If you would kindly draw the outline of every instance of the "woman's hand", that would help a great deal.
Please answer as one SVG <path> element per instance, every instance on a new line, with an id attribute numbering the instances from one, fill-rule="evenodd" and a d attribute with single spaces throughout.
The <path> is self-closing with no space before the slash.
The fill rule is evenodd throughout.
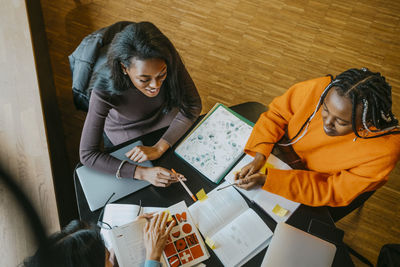
<path id="1" fill-rule="evenodd" d="M 260 173 L 256 173 L 239 180 L 237 186 L 246 190 L 248 190 L 261 186 L 263 186 L 266 180 L 267 175 L 265 174 Z"/>
<path id="2" fill-rule="evenodd" d="M 156 145 L 150 147 L 148 146 L 137 146 L 132 149 L 132 150 L 128 151 L 125 155 L 133 161 L 141 163 L 147 160 L 153 160 L 157 159 L 162 156 L 169 147 L 169 145 L 165 140 L 161 139 L 155 144 Z"/>
<path id="3" fill-rule="evenodd" d="M 146 219 L 148 221 L 153 218 L 154 212 L 150 212 L 152 213 L 145 213 L 141 215 L 140 215 L 136 218 L 137 220 L 140 219 Z"/>
<path id="4" fill-rule="evenodd" d="M 258 173 L 260 169 L 264 166 L 266 159 L 264 155 L 260 153 L 256 153 L 254 160 L 242 168 L 241 171 L 235 174 L 235 180 L 238 184 L 238 187 L 248 190 L 253 188 L 259 185 L 263 185 L 265 181 L 266 175 Z"/>
<path id="5" fill-rule="evenodd" d="M 264 155 L 260 153 L 256 153 L 256 155 L 252 162 L 251 162 L 242 168 L 241 171 L 235 174 L 235 181 L 242 179 L 248 176 L 252 175 L 256 173 L 264 166 L 266 159 Z"/>
<path id="6" fill-rule="evenodd" d="M 135 171 L 134 178 L 140 180 L 144 180 L 149 182 L 155 186 L 160 187 L 166 187 L 170 185 L 171 183 L 180 182 L 177 178 L 177 176 L 184 181 L 186 181 L 186 178 L 181 174 L 175 174 L 172 172 L 164 168 L 160 167 L 147 167 L 137 166 Z"/>
<path id="7" fill-rule="evenodd" d="M 174 220 L 170 223 L 168 227 L 166 227 L 168 217 L 168 213 L 163 212 L 160 214 L 155 214 L 151 220 L 147 222 L 144 231 L 144 242 L 146 250 L 146 260 L 152 260 L 159 261 L 169 235 L 172 229 L 176 225 Z"/>

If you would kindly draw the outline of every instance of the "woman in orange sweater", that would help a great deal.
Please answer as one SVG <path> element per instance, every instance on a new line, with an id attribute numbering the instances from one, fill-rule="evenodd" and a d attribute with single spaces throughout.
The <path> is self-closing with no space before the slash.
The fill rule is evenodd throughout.
<path id="1" fill-rule="evenodd" d="M 362 193 L 375 190 L 384 184 L 400 156 L 400 139 L 398 121 L 392 113 L 391 88 L 380 73 L 374 73 L 364 68 L 362 69 L 350 69 L 337 76 L 334 80 L 330 77 L 323 77 L 295 84 L 285 94 L 274 99 L 269 106 L 269 110 L 260 116 L 245 147 L 245 152 L 255 157 L 253 161 L 242 169 L 236 178 L 242 188 L 249 189 L 261 184 L 264 190 L 280 195 L 288 199 L 311 206 L 329 206 L 333 207 L 346 206 Z M 259 173 L 275 144 L 283 146 L 291 145 L 308 170 L 289 170 L 267 169 L 265 174 Z M 286 134 L 290 140 L 285 143 L 278 142 Z"/>

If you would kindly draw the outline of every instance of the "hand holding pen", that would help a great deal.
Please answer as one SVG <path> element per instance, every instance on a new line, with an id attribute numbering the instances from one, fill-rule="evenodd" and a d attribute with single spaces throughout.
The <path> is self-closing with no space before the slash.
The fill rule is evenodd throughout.
<path id="1" fill-rule="evenodd" d="M 241 171 L 235 174 L 235 183 L 236 181 L 238 187 L 248 190 L 264 184 L 266 179 L 266 174 L 268 173 L 262 174 L 264 173 L 259 173 L 260 169 L 264 166 L 266 160 L 265 156 L 260 153 L 257 153 L 256 156 L 253 161 L 248 164 L 241 169 Z"/>
<path id="2" fill-rule="evenodd" d="M 136 169 L 135 174 L 135 178 L 139 180 L 145 180 L 158 187 L 166 187 L 173 183 L 179 182 L 179 179 L 177 178 L 177 174 L 175 174 L 169 170 L 161 167 L 147 167 L 137 166 Z M 186 178 L 181 174 L 179 174 L 180 179 L 186 182 Z M 145 175 L 142 175 L 143 170 L 145 173 Z"/>

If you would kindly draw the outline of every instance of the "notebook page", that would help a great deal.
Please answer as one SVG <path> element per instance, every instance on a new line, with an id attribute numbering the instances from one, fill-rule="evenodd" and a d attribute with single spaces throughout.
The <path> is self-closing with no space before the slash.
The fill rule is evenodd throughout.
<path id="1" fill-rule="evenodd" d="M 272 217 L 276 222 L 285 222 L 291 215 L 301 204 L 287 199 L 278 195 L 274 194 L 264 190 L 260 187 L 250 190 L 246 190 L 235 186 L 237 189 L 249 199 L 253 201 Z M 235 173 L 253 160 L 253 157 L 246 155 L 237 164 L 227 175 L 224 179 L 231 184 L 235 182 L 234 179 Z M 273 166 L 277 169 L 288 170 L 292 169 L 288 165 L 272 154 L 271 153 L 268 159 L 267 158 L 267 163 Z M 279 216 L 272 211 L 277 204 L 281 207 L 287 210 L 287 214 L 283 216 Z"/>
<path id="2" fill-rule="evenodd" d="M 254 158 L 246 154 L 232 169 L 225 177 L 225 181 L 226 181 L 231 184 L 235 183 L 234 177 L 235 179 L 235 174 L 240 171 L 243 167 L 250 163 L 253 159 Z M 245 190 L 235 186 L 239 191 L 249 199 L 252 200 L 257 194 L 257 189 L 251 190 Z"/>
<path id="3" fill-rule="evenodd" d="M 108 223 L 111 227 L 120 226 L 132 222 L 136 218 L 139 211 L 139 205 L 121 204 L 107 204 L 107 206 L 105 207 L 102 221 Z M 104 229 L 102 228 L 100 232 L 103 238 L 105 245 L 110 250 L 112 247 L 110 230 Z"/>
<path id="4" fill-rule="evenodd" d="M 287 199 L 283 197 L 266 191 L 261 189 L 257 194 L 253 200 L 253 201 L 265 211 L 277 222 L 285 222 L 293 213 L 300 205 L 301 204 Z M 281 207 L 287 210 L 286 214 L 283 216 L 279 216 L 273 212 L 274 207 L 278 204 Z"/>
<path id="5" fill-rule="evenodd" d="M 103 217 L 103 221 L 106 222 L 112 226 L 112 227 L 119 226 L 126 224 L 133 221 L 137 216 L 140 208 L 138 205 L 128 204 L 108 204 L 105 208 Z"/>
<path id="6" fill-rule="evenodd" d="M 114 250 L 116 254 L 119 266 L 124 267 L 139 266 L 143 266 L 146 259 L 146 250 L 144 245 L 143 234 L 143 229 L 146 223 L 146 219 L 141 219 L 130 223 L 113 229 L 111 233 L 111 237 L 114 245 Z"/>
<path id="7" fill-rule="evenodd" d="M 237 266 L 255 250 L 259 251 L 259 249 L 262 244 L 266 247 L 268 241 L 272 236 L 272 232 L 259 216 L 250 208 L 243 213 L 211 237 L 214 242 L 216 247 L 214 251 L 218 257 L 225 266 Z"/>
<path id="8" fill-rule="evenodd" d="M 205 237 L 213 235 L 218 230 L 238 216 L 248 208 L 247 202 L 243 198 L 234 188 L 230 187 L 219 191 L 215 189 L 208 193 L 208 198 L 203 201 L 198 201 L 189 207 L 189 211 L 195 224 L 203 235 Z M 228 185 L 226 182 L 217 187 L 218 188 Z"/>
<path id="9" fill-rule="evenodd" d="M 226 172 L 243 154 L 243 150 L 246 142 L 252 131 L 252 127 L 240 117 L 236 115 L 228 108 L 220 104 L 217 104 L 207 115 L 206 119 L 199 124 L 178 146 L 175 151 L 177 154 L 202 174 L 213 182 L 217 183 L 222 179 Z"/>
<path id="10" fill-rule="evenodd" d="M 141 210 L 139 205 L 129 204 L 107 204 L 104 211 L 103 218 L 103 222 L 107 223 L 112 227 L 121 226 L 131 222 L 135 220 L 140 209 L 140 214 L 146 213 L 159 212 L 165 210 L 165 208 L 153 207 L 144 207 L 143 206 Z M 107 248 L 111 249 L 112 246 L 110 238 L 110 230 L 101 229 L 101 234 Z"/>

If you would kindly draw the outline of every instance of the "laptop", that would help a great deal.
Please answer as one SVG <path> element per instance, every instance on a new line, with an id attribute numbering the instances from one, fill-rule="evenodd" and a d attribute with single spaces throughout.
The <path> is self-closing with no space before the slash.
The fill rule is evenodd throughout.
<path id="1" fill-rule="evenodd" d="M 105 203 L 114 192 L 116 194 L 111 198 L 110 203 L 120 199 L 145 187 L 151 184 L 149 182 L 145 181 L 130 179 L 118 179 L 113 175 L 94 170 L 85 166 L 82 166 L 76 169 L 76 173 L 79 179 L 89 206 L 90 210 L 94 211 L 104 206 Z M 111 153 L 111 155 L 121 160 L 128 160 L 132 163 L 124 154 L 134 147 L 139 145 L 143 145 L 142 141 L 138 141 Z M 134 163 L 141 166 L 150 167 L 154 165 L 149 161 L 141 163 Z"/>
<path id="2" fill-rule="evenodd" d="M 329 267 L 332 265 L 336 251 L 336 246 L 326 241 L 285 223 L 282 222 L 277 224 L 275 231 L 261 266 L 264 267 L 325 267 Z"/>

